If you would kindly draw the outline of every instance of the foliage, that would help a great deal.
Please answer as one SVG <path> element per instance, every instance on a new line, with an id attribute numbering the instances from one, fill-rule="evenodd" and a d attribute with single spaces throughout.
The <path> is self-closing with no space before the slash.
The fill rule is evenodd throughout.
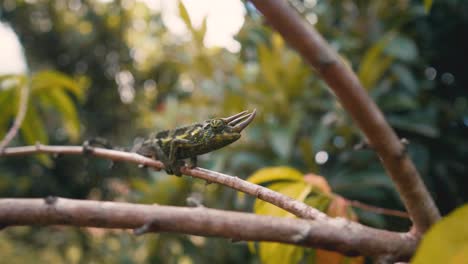
<path id="1" fill-rule="evenodd" d="M 246 180 L 256 184 L 266 184 L 268 188 L 305 203 L 313 207 L 325 212 L 329 215 L 335 217 L 339 216 L 356 221 L 357 219 L 355 214 L 347 202 L 342 198 L 331 193 L 330 187 L 324 177 L 312 174 L 303 175 L 298 171 L 288 167 L 271 167 L 260 169 Z M 255 246 L 255 243 L 249 243 L 249 247 L 252 252 L 258 252 L 262 263 L 299 263 L 302 259 L 306 259 L 308 263 L 363 263 L 364 258 L 348 258 L 337 253 L 318 249 L 305 249 L 302 247 L 266 242 L 262 242 Z M 254 205 L 254 211 L 256 214 L 277 216 L 282 217 L 295 217 L 294 215 L 264 201 L 257 199 Z"/>
<path id="2" fill-rule="evenodd" d="M 299 198 L 322 209 L 347 208 L 342 200 L 318 194 L 309 178 L 294 170 L 323 175 L 321 192 L 325 193 L 326 186 L 341 196 L 381 207 L 403 209 L 394 187 L 373 151 L 352 149 L 363 138 L 341 106 L 319 78 L 297 54 L 289 48 L 280 36 L 265 25 L 257 11 L 247 2 L 244 26 L 235 37 L 242 47 L 237 54 L 221 48 L 206 48 L 203 41 L 207 30 L 207 18 L 197 28 L 182 2 L 178 6 L 178 15 L 188 31 L 185 37 L 175 37 L 166 27 L 162 13 L 149 9 L 142 1 L 25 1 L 7 0 L 0 3 L 0 20 L 9 22 L 20 38 L 32 73 L 31 86 L 37 96 L 31 95 L 29 111 L 22 134 L 13 143 L 19 145 L 40 141 L 55 144 L 78 144 L 85 139 L 98 136 L 107 138 L 117 146 L 130 146 L 134 138 L 146 136 L 152 132 L 198 121 L 214 116 L 225 116 L 255 107 L 259 115 L 236 144 L 201 157 L 200 166 L 245 178 L 255 171 L 261 175 L 251 178 L 258 182 L 274 181 L 270 187 Z M 398 134 L 410 140 L 409 151 L 442 212 L 447 213 L 468 200 L 466 187 L 467 125 L 468 107 L 466 88 L 468 77 L 464 72 L 467 57 L 461 52 L 468 44 L 461 37 L 468 24 L 465 17 L 467 1 L 420 1 L 315 1 L 290 0 L 308 22 L 317 18 L 315 26 L 355 71 Z M 235 191 L 187 178 L 173 178 L 161 173 L 95 159 L 64 156 L 44 159 L 14 158 L 0 160 L 0 194 L 5 197 L 38 197 L 50 195 L 92 199 L 115 199 L 148 203 L 183 205 L 189 195 L 200 195 L 207 207 L 241 210 L 255 209 L 268 214 L 285 214 L 281 210 L 247 199 L 236 199 Z M 122 232 L 95 232 L 61 229 L 59 233 L 62 248 L 83 262 L 196 262 L 256 262 L 257 258 L 242 244 L 232 244 L 225 240 L 175 235 L 147 236 L 135 239 Z M 68 256 L 43 241 L 49 237 L 49 230 L 27 229 L 18 237 L 15 229 L 7 230 L 0 251 L 5 257 L 18 255 L 10 248 L 19 248 L 42 260 L 42 249 L 61 262 L 71 262 Z M 0 92 L 0 134 L 4 135 L 17 111 L 18 84 L 6 90 L 4 80 Z M 373 226 L 406 231 L 410 222 L 355 209 L 360 221 Z M 277 251 L 295 258 L 304 257 L 317 258 L 312 252 L 290 247 Z M 16 79 L 25 85 L 26 77 L 4 76 Z M 318 153 L 327 154 L 328 160 L 317 159 Z M 264 175 L 261 168 L 269 168 Z"/>
<path id="3" fill-rule="evenodd" d="M 0 86 L 3 90 L 0 94 L 0 108 L 4 109 L 3 114 L 0 118 L 0 122 L 2 131 L 1 135 L 5 135 L 6 124 L 16 116 L 20 100 L 22 86 L 30 86 L 30 96 L 32 100 L 28 102 L 26 115 L 20 130 L 25 144 L 32 145 L 38 142 L 46 144 L 50 141 L 44 125 L 48 123 L 52 125 L 52 120 L 48 120 L 43 116 L 53 112 L 59 113 L 63 116 L 59 121 L 63 126 L 54 125 L 57 127 L 62 127 L 66 132 L 62 135 L 70 137 L 70 141 L 75 142 L 78 140 L 80 133 L 80 123 L 76 107 L 71 96 L 75 96 L 77 100 L 83 101 L 85 97 L 85 78 L 77 82 L 65 75 L 51 71 L 43 71 L 33 75 L 30 81 L 26 75 L 6 75 L 0 76 Z M 47 166 L 51 166 L 52 161 L 47 155 L 38 155 L 40 162 Z"/>
<path id="4" fill-rule="evenodd" d="M 466 225 L 468 218 L 468 205 L 464 205 L 448 215 L 432 227 L 424 237 L 411 263 L 417 264 L 422 263 L 436 262 L 453 263 L 461 263 L 465 262 L 468 256 L 468 229 Z"/>

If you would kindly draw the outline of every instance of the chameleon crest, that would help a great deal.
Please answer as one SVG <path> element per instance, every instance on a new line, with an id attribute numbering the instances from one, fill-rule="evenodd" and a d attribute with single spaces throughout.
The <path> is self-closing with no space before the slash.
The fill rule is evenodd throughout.
<path id="1" fill-rule="evenodd" d="M 219 149 L 236 141 L 241 137 L 241 131 L 247 127 L 255 117 L 256 111 L 251 112 L 245 111 L 229 117 L 210 119 L 203 122 L 170 130 L 161 131 L 153 135 L 148 139 L 143 141 L 140 145 L 136 147 L 136 153 L 145 156 L 160 160 L 165 166 L 167 174 L 181 175 L 180 169 L 184 164 L 183 159 L 191 159 L 191 167 L 195 167 L 197 162 L 197 156 L 203 154 Z"/>

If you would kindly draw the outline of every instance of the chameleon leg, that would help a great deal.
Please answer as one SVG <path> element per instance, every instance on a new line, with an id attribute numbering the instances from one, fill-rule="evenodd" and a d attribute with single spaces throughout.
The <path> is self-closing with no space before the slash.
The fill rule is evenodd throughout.
<path id="1" fill-rule="evenodd" d="M 190 142 L 191 141 L 183 139 L 179 139 L 175 138 L 170 144 L 170 151 L 168 160 L 169 164 L 169 168 L 172 170 L 173 174 L 177 176 L 181 176 L 180 168 L 185 165 L 184 164 L 184 163 L 180 161 L 178 161 L 176 155 L 178 148 L 179 147 Z"/>
<path id="2" fill-rule="evenodd" d="M 172 165 L 168 157 L 164 152 L 158 143 L 156 143 L 151 146 L 152 150 L 153 148 L 154 157 L 152 157 L 162 162 L 165 166 L 165 171 L 169 174 L 173 174 Z"/>
<path id="3" fill-rule="evenodd" d="M 190 168 L 194 168 L 197 167 L 197 156 L 194 156 L 190 158 Z"/>

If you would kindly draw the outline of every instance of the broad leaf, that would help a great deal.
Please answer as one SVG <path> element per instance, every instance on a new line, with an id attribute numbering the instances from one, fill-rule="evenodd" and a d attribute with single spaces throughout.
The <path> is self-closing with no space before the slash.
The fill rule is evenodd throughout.
<path id="1" fill-rule="evenodd" d="M 41 97 L 45 100 L 51 103 L 51 104 L 63 117 L 64 126 L 69 136 L 72 141 L 76 141 L 79 137 L 80 133 L 80 123 L 75 105 L 74 104 L 70 97 L 66 94 L 64 90 L 58 88 L 50 89 L 46 96 Z"/>
<path id="2" fill-rule="evenodd" d="M 185 24 L 190 31 L 193 32 L 194 29 L 193 28 L 191 20 L 187 10 L 185 6 L 182 1 L 179 1 L 179 6 L 178 4 L 179 11 L 179 15 L 182 19 Z"/>
<path id="3" fill-rule="evenodd" d="M 363 85 L 367 90 L 371 90 L 375 86 L 376 82 L 380 79 L 385 71 L 386 71 L 393 61 L 393 58 L 386 55 L 383 52 L 385 48 L 388 44 L 394 37 L 394 33 L 388 33 L 383 37 L 368 50 L 367 50 L 359 67 L 358 76 Z"/>
<path id="4" fill-rule="evenodd" d="M 447 263 L 451 264 L 466 263 L 468 255 L 468 228 L 467 224 L 468 220 L 468 206 L 466 203 L 465 205 L 457 209 L 437 223 L 426 233 L 411 263 L 415 264 L 432 263 Z"/>
<path id="5" fill-rule="evenodd" d="M 279 183 L 275 183 L 268 186 L 270 190 L 271 189 L 292 198 L 300 201 L 304 201 L 305 199 L 310 193 L 312 189 L 310 185 L 309 185 L 304 182 L 281 182 Z M 254 205 L 254 211 L 256 214 L 278 216 L 292 216 L 292 214 L 270 203 L 265 202 L 257 198 Z"/>
<path id="6" fill-rule="evenodd" d="M 275 264 L 276 263 L 280 264 L 285 263 L 298 263 L 302 259 L 304 252 L 304 248 L 296 246 L 288 245 L 277 243 L 264 242 L 259 244 L 259 253 L 262 263 L 271 263 Z"/>
<path id="7" fill-rule="evenodd" d="M 32 81 L 31 80 L 32 86 L 32 93 L 39 93 L 43 92 L 42 90 L 54 89 L 60 87 L 68 91 L 78 98 L 83 101 L 86 90 L 82 84 L 64 74 L 54 71 L 44 71 L 38 73 L 34 75 Z"/>
<path id="8" fill-rule="evenodd" d="M 285 167 L 270 167 L 261 169 L 256 172 L 247 179 L 250 182 L 257 184 L 261 184 L 269 182 L 278 181 L 303 181 L 303 174 L 296 170 L 289 167 L 283 166 Z"/>
<path id="9" fill-rule="evenodd" d="M 47 132 L 42 120 L 39 116 L 36 107 L 35 108 L 31 102 L 28 107 L 27 112 L 22 124 L 21 129 L 20 127 L 21 134 L 26 144 L 33 145 L 37 143 L 48 144 L 48 139 Z M 35 156 L 43 165 L 47 166 L 51 166 L 52 162 L 51 158 L 48 155 L 40 154 Z"/>
<path id="10" fill-rule="evenodd" d="M 416 45 L 413 40 L 409 39 L 400 35 L 391 39 L 391 41 L 385 47 L 385 52 L 386 54 L 404 61 L 413 61 L 417 58 L 418 54 L 417 46 Z"/>

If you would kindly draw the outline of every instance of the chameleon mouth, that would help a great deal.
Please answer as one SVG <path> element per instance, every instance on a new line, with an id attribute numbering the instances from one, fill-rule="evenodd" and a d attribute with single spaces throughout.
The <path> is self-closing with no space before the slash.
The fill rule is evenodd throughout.
<path id="1" fill-rule="evenodd" d="M 256 114 L 256 109 L 254 109 L 252 113 L 247 114 L 248 112 L 249 111 L 244 111 L 242 112 L 226 118 L 221 119 L 224 121 L 230 126 L 231 126 L 233 131 L 238 133 L 240 132 L 251 123 L 254 118 Z"/>

